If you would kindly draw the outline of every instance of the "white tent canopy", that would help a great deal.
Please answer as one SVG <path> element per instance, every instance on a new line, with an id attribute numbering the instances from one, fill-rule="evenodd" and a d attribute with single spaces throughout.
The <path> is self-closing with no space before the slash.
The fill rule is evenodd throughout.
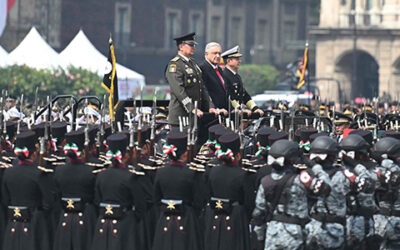
<path id="1" fill-rule="evenodd" d="M 64 64 L 56 51 L 49 46 L 46 41 L 42 38 L 34 26 L 29 32 L 23 40 L 9 55 L 9 61 L 8 65 L 15 64 L 22 65 L 26 65 L 33 68 L 40 69 L 55 69 L 59 67 Z"/>
<path id="2" fill-rule="evenodd" d="M 64 63 L 64 68 L 68 68 L 68 66 L 72 65 L 75 67 L 80 67 L 97 73 L 103 76 L 106 68 L 107 61 L 107 57 L 98 51 L 95 47 L 89 40 L 81 29 L 74 38 L 68 45 L 60 54 L 60 56 Z M 119 81 L 120 99 L 121 97 L 121 92 L 130 92 L 133 85 L 135 87 L 145 85 L 145 80 L 144 76 L 130 69 L 119 64 L 117 64 L 116 68 Z M 124 85 L 129 82 L 130 87 Z"/>

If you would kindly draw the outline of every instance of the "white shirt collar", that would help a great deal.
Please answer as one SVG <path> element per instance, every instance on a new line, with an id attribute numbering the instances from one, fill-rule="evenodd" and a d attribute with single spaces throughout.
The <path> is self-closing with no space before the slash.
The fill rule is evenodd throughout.
<path id="1" fill-rule="evenodd" d="M 235 75 L 238 73 L 234 71 L 227 66 L 226 68 L 228 69 Z"/>
<path id="2" fill-rule="evenodd" d="M 185 56 L 180 53 L 177 54 L 179 55 L 185 60 L 186 60 L 188 63 L 190 59 L 189 58 Z"/>
<path id="3" fill-rule="evenodd" d="M 212 63 L 206 58 L 205 60 L 211 65 L 214 70 L 217 69 L 218 66 L 213 64 L 214 63 Z"/>

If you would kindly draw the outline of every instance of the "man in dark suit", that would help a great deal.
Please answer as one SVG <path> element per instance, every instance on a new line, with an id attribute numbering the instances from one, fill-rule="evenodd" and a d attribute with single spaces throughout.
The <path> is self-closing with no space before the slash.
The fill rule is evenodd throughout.
<path id="1" fill-rule="evenodd" d="M 227 92 L 231 99 L 231 102 L 234 108 L 238 108 L 248 113 L 256 112 L 263 116 L 264 112 L 258 107 L 247 92 L 240 76 L 238 73 L 239 67 L 241 63 L 241 57 L 242 55 L 239 50 L 239 46 L 235 46 L 235 47 L 226 51 L 221 55 L 226 63 L 226 66 L 223 72 Z M 242 109 L 245 105 L 248 109 Z"/>
<path id="2" fill-rule="evenodd" d="M 223 70 L 217 65 L 220 63 L 222 50 L 220 45 L 215 42 L 211 42 L 206 45 L 205 52 L 205 58 L 204 62 L 200 66 L 202 71 L 202 75 L 203 81 L 214 104 L 215 108 L 219 109 L 219 113 L 220 112 L 227 114 L 228 106 L 228 99 L 226 89 L 225 82 L 223 78 Z"/>

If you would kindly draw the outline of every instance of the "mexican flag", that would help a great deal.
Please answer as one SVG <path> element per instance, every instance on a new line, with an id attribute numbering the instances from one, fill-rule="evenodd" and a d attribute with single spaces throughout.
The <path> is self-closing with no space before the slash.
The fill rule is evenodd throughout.
<path id="1" fill-rule="evenodd" d="M 6 25 L 8 13 L 15 3 L 16 0 L 0 0 L 0 36 L 1 36 L 3 32 Z"/>

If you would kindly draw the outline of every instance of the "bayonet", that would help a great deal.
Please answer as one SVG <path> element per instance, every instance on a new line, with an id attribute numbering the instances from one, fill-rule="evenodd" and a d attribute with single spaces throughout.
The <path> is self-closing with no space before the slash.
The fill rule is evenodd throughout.
<path id="1" fill-rule="evenodd" d="M 85 115 L 86 122 L 85 131 L 85 140 L 84 142 L 85 158 L 87 162 L 89 159 L 89 146 L 90 142 L 89 133 L 89 107 L 88 99 L 85 99 L 85 106 L 84 110 L 86 110 Z"/>
<path id="2" fill-rule="evenodd" d="M 20 134 L 20 128 L 21 122 L 23 111 L 23 106 L 24 96 L 25 95 L 21 94 L 20 103 L 20 117 L 17 124 L 17 135 Z"/>

